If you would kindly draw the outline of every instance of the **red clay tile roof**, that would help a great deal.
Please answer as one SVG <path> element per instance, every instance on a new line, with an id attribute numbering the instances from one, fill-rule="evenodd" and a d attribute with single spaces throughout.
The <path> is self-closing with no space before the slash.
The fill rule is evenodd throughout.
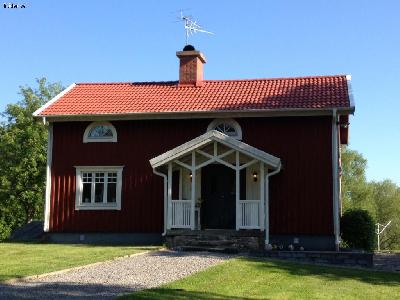
<path id="1" fill-rule="evenodd" d="M 350 103 L 346 75 L 338 75 L 334 76 L 324 76 L 289 78 L 238 80 L 204 80 L 202 86 L 179 86 L 177 82 L 109 83 L 79 83 L 57 100 L 40 111 L 35 115 L 42 116 L 89 115 L 114 114 L 147 113 L 190 112 L 241 111 L 288 109 L 303 109 L 350 108 Z"/>

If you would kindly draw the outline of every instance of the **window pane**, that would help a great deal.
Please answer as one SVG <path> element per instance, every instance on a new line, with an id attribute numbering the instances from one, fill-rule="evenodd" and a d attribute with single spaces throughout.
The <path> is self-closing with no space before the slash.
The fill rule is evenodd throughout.
<path id="1" fill-rule="evenodd" d="M 225 134 L 229 136 L 236 136 L 237 134 L 236 129 L 230 125 L 225 123 L 220 123 L 222 124 L 218 124 L 214 129 Z"/>
<path id="2" fill-rule="evenodd" d="M 95 182 L 104 182 L 104 175 L 106 174 L 99 172 L 97 173 L 95 173 Z"/>
<path id="3" fill-rule="evenodd" d="M 95 173 L 95 203 L 99 203 L 103 202 L 104 184 L 104 173 Z"/>
<path id="4" fill-rule="evenodd" d="M 82 182 L 85 183 L 91 183 L 92 181 L 92 173 L 83 172 L 82 175 Z"/>
<path id="5" fill-rule="evenodd" d="M 86 172 L 82 172 L 81 176 L 82 176 L 83 189 L 82 194 L 82 203 L 91 203 L 91 194 L 92 177 L 92 173 Z"/>
<path id="6" fill-rule="evenodd" d="M 116 201 L 116 188 L 117 184 L 115 183 L 109 182 L 107 188 L 107 202 L 110 203 L 115 203 Z"/>
<path id="7" fill-rule="evenodd" d="M 102 183 L 96 183 L 95 186 L 95 202 L 98 203 L 102 203 L 103 201 L 104 184 Z"/>
<path id="8" fill-rule="evenodd" d="M 108 173 L 108 182 L 117 182 L 117 173 Z"/>
<path id="9" fill-rule="evenodd" d="M 111 129 L 109 126 L 105 126 L 102 125 L 98 126 L 97 126 L 91 129 L 89 133 L 89 138 L 95 138 L 93 139 L 100 138 L 112 138 L 113 136 L 113 134 Z"/>
<path id="10" fill-rule="evenodd" d="M 82 203 L 90 203 L 91 201 L 91 183 L 83 183 L 83 188 L 82 199 Z"/>

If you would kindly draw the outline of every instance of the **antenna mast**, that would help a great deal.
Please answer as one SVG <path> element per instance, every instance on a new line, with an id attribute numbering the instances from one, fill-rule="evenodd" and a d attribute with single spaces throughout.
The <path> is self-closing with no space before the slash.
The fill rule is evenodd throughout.
<path id="1" fill-rule="evenodd" d="M 211 32 L 203 29 L 197 22 L 193 20 L 188 16 L 183 15 L 183 13 L 181 10 L 180 15 L 181 13 L 180 18 L 184 23 L 185 33 L 185 45 L 189 45 L 188 44 L 189 35 L 193 35 L 195 33 L 200 32 L 210 34 L 215 34 Z"/>
<path id="2" fill-rule="evenodd" d="M 391 220 L 385 225 L 383 225 L 379 223 L 376 223 L 377 228 L 376 232 L 377 236 L 377 241 L 378 251 L 380 251 L 380 236 L 384 231 L 391 223 L 392 222 Z M 382 227 L 384 228 L 381 228 Z"/>

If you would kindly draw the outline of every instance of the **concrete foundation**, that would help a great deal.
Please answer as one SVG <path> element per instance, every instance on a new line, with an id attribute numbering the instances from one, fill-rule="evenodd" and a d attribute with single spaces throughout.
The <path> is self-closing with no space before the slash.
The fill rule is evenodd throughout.
<path id="1" fill-rule="evenodd" d="M 120 245 L 162 245 L 162 238 L 161 234 L 155 233 L 46 233 L 45 237 L 46 241 L 57 243 L 89 244 Z"/>
<path id="2" fill-rule="evenodd" d="M 299 250 L 302 246 L 304 250 L 317 251 L 335 251 L 335 236 L 313 235 L 298 235 L 294 234 L 292 235 L 270 235 L 270 244 L 277 246 L 278 250 L 289 250 L 288 247 L 289 245 L 293 245 L 295 250 Z M 280 246 L 284 248 L 280 249 Z"/>

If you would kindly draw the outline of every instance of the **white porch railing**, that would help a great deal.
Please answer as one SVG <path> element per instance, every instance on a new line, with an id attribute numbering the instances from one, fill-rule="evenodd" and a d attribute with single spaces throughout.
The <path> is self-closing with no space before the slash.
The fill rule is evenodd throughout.
<path id="1" fill-rule="evenodd" d="M 239 220 L 239 228 L 242 229 L 259 229 L 260 227 L 259 217 L 260 215 L 259 208 L 260 210 L 260 200 L 239 200 L 239 213 L 240 211 Z"/>
<path id="2" fill-rule="evenodd" d="M 192 201 L 190 200 L 171 200 L 172 205 L 171 214 L 171 228 L 191 228 L 191 209 Z"/>

